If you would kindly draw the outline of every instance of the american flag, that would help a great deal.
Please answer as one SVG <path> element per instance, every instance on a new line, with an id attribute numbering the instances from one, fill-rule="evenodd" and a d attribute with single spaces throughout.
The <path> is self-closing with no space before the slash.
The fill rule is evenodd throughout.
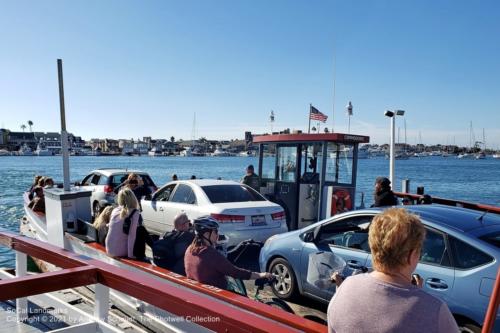
<path id="1" fill-rule="evenodd" d="M 321 121 L 322 122 L 326 122 L 326 121 L 328 117 L 313 106 L 311 106 L 310 113 L 310 119 L 315 120 Z"/>

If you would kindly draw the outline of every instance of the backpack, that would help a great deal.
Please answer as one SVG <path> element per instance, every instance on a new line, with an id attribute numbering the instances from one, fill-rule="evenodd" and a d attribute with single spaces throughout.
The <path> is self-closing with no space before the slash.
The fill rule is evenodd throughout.
<path id="1" fill-rule="evenodd" d="M 146 257 L 145 252 L 145 246 L 146 244 L 150 245 L 152 242 L 149 234 L 146 229 L 143 225 L 143 221 L 142 217 L 139 212 L 139 217 L 138 224 L 136 232 L 136 236 L 133 249 L 133 253 L 134 257 L 141 260 Z M 128 235 L 130 230 L 131 218 L 135 213 L 138 209 L 133 209 L 131 213 L 125 219 L 123 225 L 123 232 Z"/>
<path id="2" fill-rule="evenodd" d="M 153 245 L 153 260 L 156 265 L 163 268 L 170 269 L 175 265 L 176 261 L 175 248 L 175 244 L 177 239 L 181 233 L 177 231 L 173 231 L 168 233 L 161 239 L 157 241 Z"/>

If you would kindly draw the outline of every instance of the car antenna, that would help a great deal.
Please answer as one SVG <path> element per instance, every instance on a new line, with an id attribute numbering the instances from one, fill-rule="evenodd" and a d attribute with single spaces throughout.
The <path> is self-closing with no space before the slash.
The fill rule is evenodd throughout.
<path id="1" fill-rule="evenodd" d="M 486 214 L 489 213 L 489 210 L 486 210 L 485 212 L 478 217 L 477 216 L 477 220 L 481 222 L 483 225 L 483 219 Z"/>

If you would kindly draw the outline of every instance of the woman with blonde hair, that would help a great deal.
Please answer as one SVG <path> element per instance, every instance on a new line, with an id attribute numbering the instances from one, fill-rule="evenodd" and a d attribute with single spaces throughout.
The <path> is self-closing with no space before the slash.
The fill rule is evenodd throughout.
<path id="1" fill-rule="evenodd" d="M 130 189 L 124 188 L 118 194 L 117 199 L 118 207 L 114 208 L 111 214 L 108 233 L 105 242 L 107 254 L 116 257 L 126 257 L 144 260 L 146 243 L 153 245 L 146 230 L 142 224 L 142 217 L 138 209 L 139 205 L 135 195 Z"/>
<path id="2" fill-rule="evenodd" d="M 412 282 L 412 274 L 415 270 L 420 258 L 420 254 L 425 236 L 425 229 L 418 216 L 408 213 L 404 208 L 390 208 L 375 216 L 369 228 L 369 245 L 371 250 L 374 272 L 356 275 L 348 278 L 343 282 L 330 302 L 327 314 L 329 332 L 458 332 L 458 327 L 446 304 L 439 299 L 432 296 L 421 289 L 421 278 L 415 286 Z"/>
<path id="3" fill-rule="evenodd" d="M 110 221 L 111 214 L 113 210 L 113 206 L 108 206 L 103 209 L 94 222 L 93 225 L 97 230 L 98 239 L 98 243 L 104 246 L 105 246 L 105 241 L 108 231 L 108 225 Z"/>

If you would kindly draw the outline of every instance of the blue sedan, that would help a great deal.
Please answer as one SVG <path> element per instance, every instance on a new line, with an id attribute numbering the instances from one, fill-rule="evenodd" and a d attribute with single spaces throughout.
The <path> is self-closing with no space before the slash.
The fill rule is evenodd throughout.
<path id="1" fill-rule="evenodd" d="M 466 332 L 480 332 L 499 266 L 500 254 L 500 215 L 456 207 L 437 205 L 405 206 L 410 211 L 420 216 L 426 228 L 427 233 L 421 253 L 421 259 L 415 271 L 424 279 L 424 290 L 447 303 L 462 330 Z M 274 294 L 283 299 L 290 299 L 299 294 L 328 303 L 336 289 L 312 283 L 307 279 L 310 255 L 322 252 L 330 252 L 341 257 L 352 270 L 371 267 L 371 256 L 368 241 L 368 229 L 373 217 L 382 210 L 374 208 L 348 212 L 316 223 L 302 229 L 274 236 L 268 239 L 261 251 L 259 261 L 261 271 L 269 271 L 278 276 L 277 282 L 272 286 Z M 495 331 L 500 332 L 500 316 L 497 315 Z"/>

